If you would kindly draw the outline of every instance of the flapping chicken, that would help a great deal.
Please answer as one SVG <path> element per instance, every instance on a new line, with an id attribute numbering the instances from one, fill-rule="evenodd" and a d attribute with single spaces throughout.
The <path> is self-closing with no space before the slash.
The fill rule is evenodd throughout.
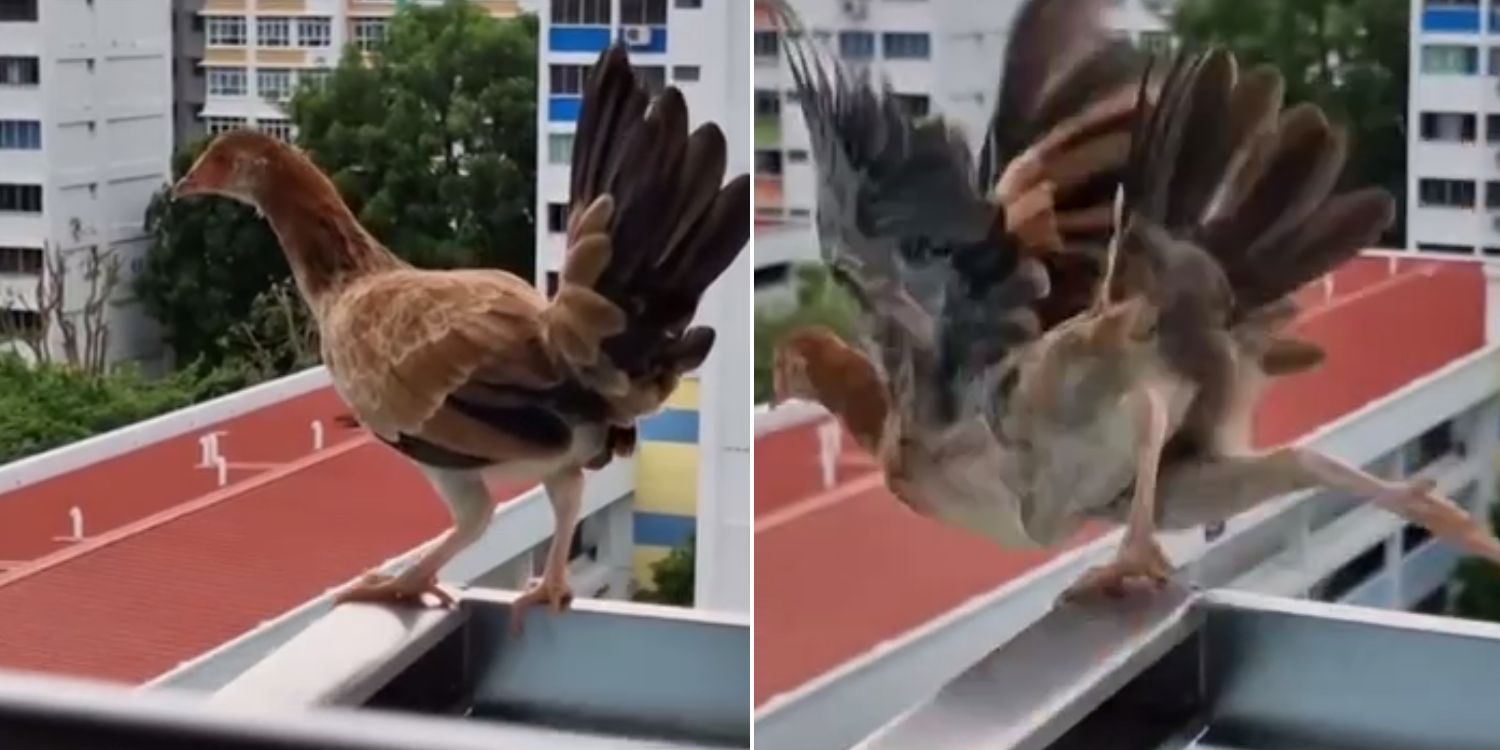
<path id="1" fill-rule="evenodd" d="M 1475 554 L 1500 562 L 1500 542 L 1427 483 L 1389 483 L 1305 447 L 1250 452 L 1249 418 L 1265 378 L 1302 372 L 1321 361 L 1321 349 L 1282 332 L 1296 314 L 1292 294 L 1371 243 L 1391 221 L 1392 200 L 1378 188 L 1333 194 L 1345 157 L 1345 137 L 1311 104 L 1282 110 L 1282 79 L 1270 68 L 1241 72 L 1223 50 L 1180 58 L 1163 78 L 1126 65 L 1090 65 L 1114 55 L 1108 42 L 1078 42 L 1097 32 L 1100 3 L 1085 0 L 1034 0 L 1022 10 L 1011 41 L 1000 105 L 977 176 L 966 151 L 939 123 L 913 124 L 867 86 L 826 70 L 792 43 L 791 58 L 820 176 L 819 230 L 826 257 L 863 307 L 867 357 L 816 331 L 799 332 L 781 346 L 776 367 L 778 396 L 819 399 L 856 431 L 883 411 L 882 427 L 859 438 L 875 446 L 893 493 L 919 512 L 981 532 L 1007 547 L 1058 543 L 1089 517 L 1123 520 L 1127 528 L 1117 560 L 1088 574 L 1069 593 L 1120 592 L 1132 584 L 1160 585 L 1171 569 L 1152 532 L 1219 521 L 1277 495 L 1320 486 L 1362 495 Z M 830 399 L 823 371 L 831 360 L 847 371 L 852 360 L 864 361 L 863 377 L 884 384 L 882 400 Z M 1122 198 L 1070 211 L 1074 171 L 1116 179 Z M 1120 229 L 1100 258 L 1095 239 L 1100 204 Z M 1045 46 L 1066 34 L 1092 52 L 1049 51 Z M 1135 79 L 1124 107 L 1119 97 L 1120 69 Z M 993 204 L 983 197 L 996 174 Z"/>
<path id="2" fill-rule="evenodd" d="M 519 598 L 520 608 L 545 600 L 555 610 L 568 605 L 567 556 L 580 510 L 584 468 L 599 468 L 634 448 L 636 419 L 657 410 L 684 374 L 705 360 L 714 342 L 712 329 L 689 326 L 704 292 L 746 246 L 749 233 L 749 181 L 743 174 L 724 185 L 726 146 L 719 127 L 707 123 L 689 133 L 685 101 L 673 87 L 651 102 L 620 44 L 603 53 L 589 76 L 577 129 L 567 232 L 568 250 L 557 293 L 550 301 L 520 277 L 496 270 L 422 270 L 402 262 L 361 227 L 328 180 L 305 156 L 271 138 L 243 130 L 220 136 L 175 187 L 175 195 L 218 194 L 252 205 L 270 220 L 321 332 L 324 359 L 337 389 L 361 424 L 418 465 L 453 512 L 455 530 L 394 578 L 372 574 L 340 596 L 344 600 L 420 601 L 428 592 L 447 602 L 435 579 L 441 567 L 484 532 L 494 509 L 485 476 L 542 481 L 552 504 L 556 526 L 541 582 Z"/>

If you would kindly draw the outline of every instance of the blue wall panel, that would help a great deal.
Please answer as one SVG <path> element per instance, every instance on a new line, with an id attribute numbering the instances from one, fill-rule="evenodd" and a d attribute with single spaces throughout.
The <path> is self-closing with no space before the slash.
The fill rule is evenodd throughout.
<path id="1" fill-rule="evenodd" d="M 1480 31 L 1480 11 L 1476 8 L 1472 9 L 1464 8 L 1431 8 L 1423 10 L 1422 23 L 1423 31 L 1432 32 L 1465 33 L 1476 33 Z"/>
<path id="2" fill-rule="evenodd" d="M 610 42 L 609 26 L 551 26 L 549 30 L 548 46 L 551 51 L 580 52 L 599 52 L 607 48 Z"/>
<path id="3" fill-rule="evenodd" d="M 576 122 L 579 116 L 581 108 L 581 96 L 550 96 L 548 105 L 549 121 L 556 122 Z"/>

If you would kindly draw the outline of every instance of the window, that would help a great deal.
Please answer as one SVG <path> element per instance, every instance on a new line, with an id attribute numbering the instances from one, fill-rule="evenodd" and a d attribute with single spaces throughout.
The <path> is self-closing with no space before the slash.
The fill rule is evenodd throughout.
<path id="1" fill-rule="evenodd" d="M 779 176 L 783 174 L 783 164 L 781 152 L 772 150 L 760 150 L 755 152 L 755 173 L 758 175 Z"/>
<path id="2" fill-rule="evenodd" d="M 809 151 L 802 149 L 789 149 L 786 154 L 786 159 L 788 163 L 804 163 L 808 161 L 809 157 Z"/>
<path id="3" fill-rule="evenodd" d="M 30 86 L 39 84 L 39 59 L 34 57 L 0 56 L 0 85 L 23 86 Z"/>
<path id="4" fill-rule="evenodd" d="M 22 22 L 38 20 L 38 0 L 0 0 L 0 22 Z"/>
<path id="5" fill-rule="evenodd" d="M 931 55 L 931 40 L 929 35 L 925 33 L 889 32 L 883 35 L 884 56 L 889 59 L 929 59 Z"/>
<path id="6" fill-rule="evenodd" d="M 565 204 L 559 203 L 547 203 L 547 223 L 549 232 L 559 234 L 566 231 L 568 208 Z"/>
<path id="7" fill-rule="evenodd" d="M 214 67 L 208 69 L 207 78 L 208 94 L 222 96 L 244 96 L 247 92 L 247 74 L 245 68 Z"/>
<path id="8" fill-rule="evenodd" d="M 757 89 L 754 95 L 754 115 L 757 119 L 763 117 L 775 117 L 781 114 L 781 101 L 777 91 Z"/>
<path id="9" fill-rule="evenodd" d="M 1477 116 L 1473 114 L 1448 112 L 1423 112 L 1420 116 L 1421 139 L 1429 141 L 1460 142 L 1474 142 L 1477 134 Z"/>
<path id="10" fill-rule="evenodd" d="M 838 38 L 840 55 L 846 59 L 857 60 L 867 60 L 873 58 L 875 53 L 875 41 L 873 33 L 862 31 L 843 31 L 838 33 Z"/>
<path id="11" fill-rule="evenodd" d="M 675 0 L 674 7 L 682 9 L 700 9 L 702 6 L 702 0 Z"/>
<path id="12" fill-rule="evenodd" d="M 331 19 L 327 17 L 311 17 L 298 19 L 298 41 L 300 46 L 314 48 L 330 46 L 332 37 L 331 28 Z"/>
<path id="13" fill-rule="evenodd" d="M 784 263 L 763 266 L 755 269 L 753 282 L 756 289 L 760 289 L 785 283 L 790 275 L 790 264 Z"/>
<path id="14" fill-rule="evenodd" d="M 12 309 L 6 309 L 0 312 L 0 334 L 7 335 L 31 335 L 39 332 L 41 328 L 41 315 L 35 311 Z"/>
<path id="15" fill-rule="evenodd" d="M 11 212 L 40 213 L 42 209 L 42 189 L 40 185 L 35 185 L 0 183 L 0 212 Z"/>
<path id="16" fill-rule="evenodd" d="M 664 25 L 666 21 L 666 0 L 620 0 L 620 24 L 625 25 Z"/>
<path id="17" fill-rule="evenodd" d="M 289 100 L 294 90 L 293 73 L 290 69 L 280 68 L 262 68 L 257 71 L 257 82 L 258 94 L 262 99 L 278 102 Z"/>
<path id="18" fill-rule="evenodd" d="M 1486 139 L 1491 142 L 1500 143 L 1500 115 L 1491 114 L 1486 116 Z"/>
<path id="19" fill-rule="evenodd" d="M 211 46 L 244 46 L 246 42 L 246 19 L 242 16 L 212 16 L 207 19 L 207 44 Z"/>
<path id="20" fill-rule="evenodd" d="M 930 110 L 930 98 L 924 94 L 891 94 L 892 100 L 906 116 L 914 119 L 926 117 Z"/>
<path id="21" fill-rule="evenodd" d="M 257 122 L 257 128 L 262 132 L 286 142 L 291 142 L 293 134 L 293 126 L 290 120 L 284 120 L 276 119 L 266 120 L 264 119 Z"/>
<path id="22" fill-rule="evenodd" d="M 666 71 L 664 66 L 657 66 L 637 65 L 633 67 L 648 93 L 655 95 L 660 93 L 666 88 Z"/>
<path id="23" fill-rule="evenodd" d="M 1491 180 L 1486 183 L 1485 194 L 1485 202 L 1486 208 L 1493 209 L 1500 209 L 1500 181 Z"/>
<path id="24" fill-rule="evenodd" d="M 257 22 L 257 45 L 264 47 L 291 47 L 291 19 L 286 17 L 278 17 L 268 16 L 259 18 Z"/>
<path id="25" fill-rule="evenodd" d="M 1419 204 L 1423 206 L 1473 208 L 1475 204 L 1475 182 L 1467 180 L 1423 179 L 1419 181 Z"/>
<path id="26" fill-rule="evenodd" d="M 325 68 L 310 68 L 308 69 L 303 69 L 298 77 L 300 84 L 322 89 L 326 85 L 328 79 L 331 74 L 331 69 Z"/>
<path id="27" fill-rule="evenodd" d="M 759 30 L 754 33 L 753 44 L 755 58 L 776 58 L 779 54 L 779 39 L 778 32 L 773 30 Z"/>
<path id="28" fill-rule="evenodd" d="M 29 120 L 0 120 L 0 150 L 39 150 L 41 146 L 41 125 L 39 121 Z"/>
<path id="29" fill-rule="evenodd" d="M 611 0 L 551 0 L 551 22 L 555 25 L 608 25 L 611 21 Z"/>
<path id="30" fill-rule="evenodd" d="M 545 293 L 547 298 L 550 299 L 555 296 L 560 284 L 560 273 L 556 271 L 548 271 L 546 274 L 546 288 Z"/>
<path id="31" fill-rule="evenodd" d="M 1170 32 L 1160 31 L 1142 31 L 1139 38 L 1139 49 L 1149 53 L 1156 53 L 1169 52 L 1172 47 L 1172 38 Z"/>
<path id="32" fill-rule="evenodd" d="M 1424 252 L 1455 254 L 1473 254 L 1473 248 L 1469 246 L 1432 243 L 1418 243 L 1418 250 Z"/>
<path id="33" fill-rule="evenodd" d="M 1488 63 L 1488 73 L 1492 76 L 1500 76 L 1500 47 L 1490 47 L 1488 51 L 1489 62 Z"/>
<path id="34" fill-rule="evenodd" d="M 205 131 L 210 135 L 217 135 L 221 133 L 245 127 L 247 119 L 238 117 L 219 117 L 204 117 L 203 120 Z"/>
<path id="35" fill-rule="evenodd" d="M 581 96 L 588 76 L 590 66 L 582 65 L 549 65 L 550 93 L 554 95 L 570 95 Z"/>
<path id="36" fill-rule="evenodd" d="M 548 138 L 548 162 L 554 164 L 567 164 L 571 162 L 574 142 L 574 135 L 570 133 L 549 133 Z"/>
<path id="37" fill-rule="evenodd" d="M 672 76 L 674 81 L 681 82 L 695 82 L 700 80 L 700 70 L 699 66 L 686 66 L 680 65 L 672 67 Z"/>
<path id="38" fill-rule="evenodd" d="M 18 247 L 0 247 L 0 273 L 9 274 L 23 274 L 36 275 L 42 273 L 43 263 L 43 252 L 42 248 Z"/>
<path id="39" fill-rule="evenodd" d="M 1478 58 L 1477 47 L 1465 45 L 1453 45 L 1434 44 L 1423 46 L 1421 53 L 1421 68 L 1423 73 L 1440 74 L 1458 74 L 1471 75 L 1477 72 Z"/>
<path id="40" fill-rule="evenodd" d="M 382 18 L 361 18 L 353 20 L 352 29 L 353 43 L 363 51 L 372 51 L 384 42 L 387 30 L 387 20 Z"/>

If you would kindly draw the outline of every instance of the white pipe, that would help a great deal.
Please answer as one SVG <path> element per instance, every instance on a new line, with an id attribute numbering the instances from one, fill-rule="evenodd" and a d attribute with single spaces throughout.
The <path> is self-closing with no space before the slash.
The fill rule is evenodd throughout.
<path id="1" fill-rule="evenodd" d="M 819 424 L 817 428 L 819 443 L 819 457 L 824 488 L 826 490 L 833 488 L 837 483 L 837 461 L 841 451 L 842 435 L 842 429 L 839 422 L 834 421 L 826 421 Z"/>
<path id="2" fill-rule="evenodd" d="M 324 446 L 324 429 L 321 420 L 314 420 L 310 423 L 313 435 L 313 449 L 315 452 L 323 450 Z"/>
<path id="3" fill-rule="evenodd" d="M 218 475 L 218 486 L 223 487 L 227 485 L 228 481 L 228 467 L 227 460 L 222 456 L 215 456 L 215 463 Z"/>
<path id="4" fill-rule="evenodd" d="M 84 539 L 84 524 L 83 513 L 80 507 L 75 505 L 69 511 L 72 527 L 72 538 L 80 540 Z"/>

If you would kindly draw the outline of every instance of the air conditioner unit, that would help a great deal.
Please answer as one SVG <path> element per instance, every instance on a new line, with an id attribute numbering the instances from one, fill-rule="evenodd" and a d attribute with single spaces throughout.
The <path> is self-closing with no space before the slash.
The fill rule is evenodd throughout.
<path id="1" fill-rule="evenodd" d="M 854 19 L 865 19 L 868 13 L 868 0 L 841 0 L 842 8 L 844 13 Z"/>
<path id="2" fill-rule="evenodd" d="M 652 28 L 648 26 L 627 26 L 622 29 L 622 37 L 627 44 L 636 46 L 647 45 L 651 43 L 653 37 L 652 32 Z"/>

